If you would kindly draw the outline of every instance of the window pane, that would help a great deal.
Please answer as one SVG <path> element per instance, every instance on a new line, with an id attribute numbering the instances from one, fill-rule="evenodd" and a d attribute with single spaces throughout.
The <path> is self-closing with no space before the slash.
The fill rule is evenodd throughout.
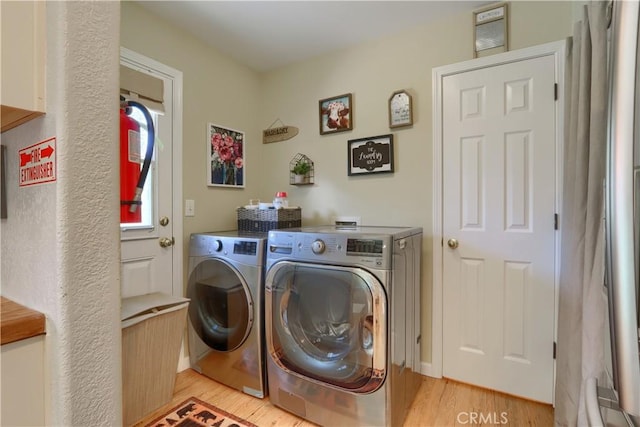
<path id="1" fill-rule="evenodd" d="M 156 209 L 154 185 L 155 187 L 156 177 L 155 146 L 154 152 L 148 174 L 146 178 L 141 197 L 142 204 L 137 208 L 141 210 L 141 223 L 131 223 L 121 224 L 121 227 L 132 228 L 152 228 L 154 223 L 154 213 Z M 147 123 L 144 115 L 140 109 L 136 108 L 132 108 L 132 112 L 129 116 L 137 121 L 140 127 L 140 152 L 141 160 L 140 169 L 142 169 L 142 163 L 146 154 L 148 139 Z M 155 128 L 157 124 L 157 114 L 150 112 Z"/>

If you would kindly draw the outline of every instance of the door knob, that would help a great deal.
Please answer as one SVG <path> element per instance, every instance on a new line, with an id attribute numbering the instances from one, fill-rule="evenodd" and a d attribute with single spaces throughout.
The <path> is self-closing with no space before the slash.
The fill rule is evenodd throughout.
<path id="1" fill-rule="evenodd" d="M 167 226 L 169 223 L 169 218 L 165 216 L 161 217 L 163 218 L 160 218 L 159 222 L 161 226 Z"/>
<path id="2" fill-rule="evenodd" d="M 172 238 L 164 237 L 159 239 L 159 245 L 164 248 L 172 246 L 175 242 L 174 238 Z"/>
<path id="3" fill-rule="evenodd" d="M 452 238 L 447 241 L 448 246 L 452 249 L 456 249 L 458 247 L 459 243 L 456 238 Z"/>

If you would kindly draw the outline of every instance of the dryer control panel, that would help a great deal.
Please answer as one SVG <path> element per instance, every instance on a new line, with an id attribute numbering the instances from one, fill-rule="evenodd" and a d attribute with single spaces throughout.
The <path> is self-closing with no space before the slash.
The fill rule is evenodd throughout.
<path id="1" fill-rule="evenodd" d="M 233 253 L 243 255 L 256 255 L 257 251 L 257 242 L 251 241 L 238 240 L 234 242 Z"/>
<path id="2" fill-rule="evenodd" d="M 251 265 L 263 266 L 265 261 L 264 257 L 266 244 L 266 235 L 256 236 L 241 235 L 236 232 L 214 232 L 210 233 L 193 233 L 190 238 L 189 257 L 213 257 L 235 262 Z"/>

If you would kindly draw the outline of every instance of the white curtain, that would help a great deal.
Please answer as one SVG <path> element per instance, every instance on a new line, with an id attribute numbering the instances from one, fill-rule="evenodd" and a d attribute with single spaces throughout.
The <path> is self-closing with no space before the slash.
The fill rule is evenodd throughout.
<path id="1" fill-rule="evenodd" d="M 561 426 L 586 426 L 587 422 L 584 404 L 584 379 L 590 377 L 602 378 L 604 367 L 604 333 L 606 309 L 603 293 L 604 269 L 604 184 L 606 161 L 607 103 L 608 78 L 607 73 L 607 53 L 608 1 L 593 1 L 584 6 L 583 20 L 575 25 L 573 37 L 569 41 L 566 82 L 567 100 L 564 164 L 563 205 L 561 223 L 561 239 L 562 245 L 560 272 L 558 333 L 556 369 L 555 424 Z"/>

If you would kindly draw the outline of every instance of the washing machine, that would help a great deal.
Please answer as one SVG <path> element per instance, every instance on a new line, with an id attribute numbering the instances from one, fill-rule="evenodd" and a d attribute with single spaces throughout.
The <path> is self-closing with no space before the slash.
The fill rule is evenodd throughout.
<path id="1" fill-rule="evenodd" d="M 312 422 L 326 426 L 349 425 L 398 426 L 402 424 L 420 385 L 420 271 L 422 240 L 422 229 L 407 227 L 354 227 L 321 226 L 269 231 L 268 235 L 265 288 L 265 325 L 267 352 L 267 372 L 270 400 L 275 405 Z"/>
<path id="2" fill-rule="evenodd" d="M 266 395 L 266 379 L 264 359 L 264 337 L 263 308 L 266 234 L 246 234 L 236 231 L 192 234 L 190 238 L 187 295 L 190 300 L 188 312 L 188 332 L 190 363 L 193 369 L 210 378 L 255 397 L 262 398 Z"/>

